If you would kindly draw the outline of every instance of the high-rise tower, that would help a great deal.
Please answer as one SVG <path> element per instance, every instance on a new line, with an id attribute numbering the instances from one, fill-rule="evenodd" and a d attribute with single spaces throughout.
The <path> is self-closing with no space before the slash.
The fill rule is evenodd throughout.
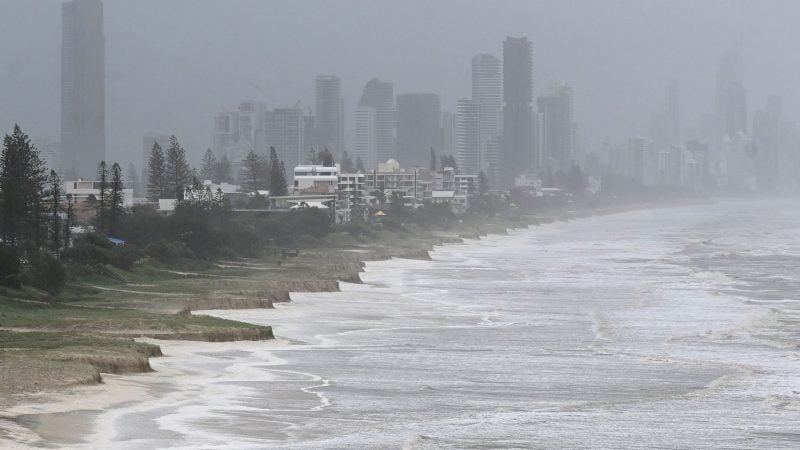
<path id="1" fill-rule="evenodd" d="M 746 93 L 743 83 L 743 62 L 741 45 L 737 45 L 729 51 L 724 53 L 720 58 L 717 74 L 715 104 L 715 113 L 717 121 L 717 138 L 732 137 L 738 132 L 747 132 L 747 108 Z"/>
<path id="2" fill-rule="evenodd" d="M 456 157 L 460 172 L 464 174 L 476 175 L 481 169 L 482 155 L 480 126 L 481 116 L 480 103 L 474 99 L 459 99 L 457 103 L 456 134 Z"/>
<path id="3" fill-rule="evenodd" d="M 480 138 L 480 156 L 477 169 L 469 173 L 475 174 L 482 169 L 488 177 L 491 185 L 496 185 L 499 174 L 498 161 L 499 141 L 502 128 L 503 99 L 502 94 L 502 72 L 500 59 L 490 54 L 478 54 L 472 58 L 472 99 L 478 104 L 480 117 L 479 122 Z"/>
<path id="4" fill-rule="evenodd" d="M 541 97 L 536 101 L 541 115 L 541 120 L 539 132 L 541 141 L 541 163 L 554 172 L 559 171 L 566 172 L 576 161 L 574 135 L 575 126 L 573 118 L 573 89 L 567 84 L 560 84 L 550 88 L 547 96 Z"/>
<path id="5" fill-rule="evenodd" d="M 79 176 L 89 178 L 94 176 L 98 165 L 105 157 L 105 39 L 103 29 L 103 6 L 101 0 L 73 0 L 62 5 L 61 91 L 61 125 L 62 167 L 67 170 L 75 170 Z"/>
<path id="6" fill-rule="evenodd" d="M 344 132 L 343 101 L 341 95 L 340 78 L 336 76 L 317 76 L 316 81 L 316 99 L 315 124 L 320 148 L 316 151 L 322 151 L 325 147 L 338 157 L 344 150 Z"/>
<path id="7" fill-rule="evenodd" d="M 439 95 L 430 93 L 409 93 L 397 95 L 397 133 L 396 150 L 397 158 L 404 167 L 428 167 L 430 162 L 430 148 L 439 149 L 441 145 L 441 112 Z"/>
<path id="8" fill-rule="evenodd" d="M 372 79 L 365 85 L 356 114 L 356 134 L 355 153 L 356 157 L 360 157 L 366 168 L 375 168 L 378 162 L 384 162 L 390 158 L 394 157 L 394 140 L 395 118 L 393 84 L 376 79 Z"/>
<path id="9" fill-rule="evenodd" d="M 505 186 L 511 185 L 515 177 L 521 173 L 533 168 L 532 143 L 532 111 L 531 107 L 532 95 L 532 47 L 530 41 L 525 37 L 518 38 L 508 37 L 505 41 L 503 47 L 503 98 L 504 102 L 503 117 L 502 150 L 500 156 L 501 180 L 505 180 Z"/>
<path id="10" fill-rule="evenodd" d="M 479 103 L 481 112 L 481 136 L 489 136 L 499 134 L 502 126 L 502 108 L 503 104 L 502 89 L 502 78 L 501 63 L 498 57 L 488 54 L 478 54 L 472 58 L 472 99 Z"/>

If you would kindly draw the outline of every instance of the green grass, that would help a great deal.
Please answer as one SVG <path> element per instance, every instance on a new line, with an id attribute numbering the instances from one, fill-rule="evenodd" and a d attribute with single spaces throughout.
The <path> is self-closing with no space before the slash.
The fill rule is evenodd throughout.
<path id="1" fill-rule="evenodd" d="M 136 310 L 122 309 L 77 307 L 55 304 L 33 304 L 0 298 L 0 325 L 7 328 L 24 328 L 92 333 L 114 333 L 123 330 L 146 331 L 163 333 L 208 332 L 230 329 L 251 329 L 264 328 L 249 324 L 206 316 L 150 313 Z"/>
<path id="2" fill-rule="evenodd" d="M 51 332 L 30 332 L 0 331 L 0 349 L 5 352 L 23 350 L 27 351 L 48 350 L 63 350 L 68 349 L 85 351 L 89 349 L 98 350 L 132 352 L 148 355 L 150 352 L 148 344 L 138 343 L 130 339 L 114 338 L 92 335 Z"/>

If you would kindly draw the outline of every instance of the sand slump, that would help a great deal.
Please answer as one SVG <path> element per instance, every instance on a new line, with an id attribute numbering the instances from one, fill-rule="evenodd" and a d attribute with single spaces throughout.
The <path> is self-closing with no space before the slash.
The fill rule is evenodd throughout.
<path id="1" fill-rule="evenodd" d="M 357 284 L 362 282 L 360 277 L 365 267 L 365 261 L 377 261 L 395 258 L 429 261 L 432 245 L 429 249 L 399 248 L 380 250 L 368 250 L 356 252 L 341 252 L 337 257 L 340 261 L 335 263 L 325 262 L 324 267 L 325 279 L 302 279 L 303 275 L 298 273 L 299 279 L 273 280 L 249 279 L 218 279 L 208 280 L 206 292 L 183 303 L 191 310 L 207 310 L 273 308 L 276 303 L 290 302 L 292 293 L 340 292 L 340 282 Z M 458 238 L 443 237 L 433 240 L 433 244 L 442 244 L 448 242 L 463 242 Z M 308 278 L 317 278 L 319 274 L 311 274 Z"/>

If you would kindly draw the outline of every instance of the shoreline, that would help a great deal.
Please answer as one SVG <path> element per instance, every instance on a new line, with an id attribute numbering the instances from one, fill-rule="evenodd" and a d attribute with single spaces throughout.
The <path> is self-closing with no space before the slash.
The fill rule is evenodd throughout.
<path id="1" fill-rule="evenodd" d="M 25 448 L 45 444 L 82 447 L 102 441 L 111 444 L 110 440 L 113 435 L 113 419 L 101 421 L 101 413 L 112 414 L 126 404 L 141 406 L 153 401 L 162 402 L 171 396 L 179 396 L 185 392 L 180 385 L 181 380 L 191 376 L 188 372 L 169 368 L 172 361 L 183 361 L 184 365 L 199 353 L 212 352 L 275 350 L 294 345 L 280 336 L 273 340 L 257 341 L 209 342 L 181 340 L 136 339 L 136 341 L 159 345 L 165 355 L 151 361 L 155 371 L 148 373 L 115 375 L 103 374 L 104 382 L 96 385 L 74 386 L 28 394 L 0 412 L 0 444 L 9 448 Z M 528 217 L 517 226 L 513 222 L 499 229 L 490 224 L 472 234 L 442 235 L 430 240 L 429 249 L 399 255 L 370 253 L 374 258 L 365 258 L 359 261 L 357 270 L 345 280 L 337 280 L 335 289 L 328 288 L 323 291 L 338 292 L 338 282 L 361 283 L 360 275 L 367 263 L 397 259 L 431 260 L 431 253 L 439 246 L 460 243 L 490 235 L 507 235 L 509 231 L 529 229 L 536 226 L 578 219 L 611 215 L 643 210 L 653 210 L 686 207 L 706 202 L 693 201 L 661 204 L 652 203 L 602 208 L 590 211 L 565 211 L 557 216 L 543 217 Z M 291 300 L 290 293 L 317 292 L 316 290 L 288 291 L 286 302 Z M 219 308 L 193 311 L 201 315 Z M 356 249 L 347 253 L 361 255 Z M 233 307 L 224 309 L 249 309 Z"/>

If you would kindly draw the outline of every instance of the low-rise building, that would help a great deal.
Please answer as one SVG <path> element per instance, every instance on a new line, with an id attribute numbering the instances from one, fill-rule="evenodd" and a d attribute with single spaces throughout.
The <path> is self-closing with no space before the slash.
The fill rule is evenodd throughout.
<path id="1" fill-rule="evenodd" d="M 337 166 L 307 165 L 302 165 L 294 168 L 294 179 L 292 191 L 294 195 L 301 195 L 305 192 L 315 194 L 336 194 L 339 182 L 339 169 Z"/>
<path id="2" fill-rule="evenodd" d="M 407 207 L 415 207 L 422 204 L 425 199 L 425 191 L 421 183 L 425 178 L 426 170 L 417 168 L 409 169 L 402 169 L 396 160 L 391 159 L 384 163 L 380 163 L 377 169 L 365 174 L 365 185 L 368 196 L 368 200 L 373 204 L 376 200 L 375 191 L 382 191 L 387 199 L 396 192 L 403 196 Z"/>
<path id="3" fill-rule="evenodd" d="M 433 172 L 423 168 L 401 168 L 396 160 L 391 159 L 384 163 L 379 164 L 377 169 L 367 173 L 365 183 L 370 203 L 375 203 L 375 191 L 382 191 L 388 199 L 394 192 L 399 192 L 405 199 L 405 206 L 410 207 L 418 207 L 427 201 L 434 202 L 433 193 L 437 191 L 443 192 L 452 191 L 457 204 L 466 203 L 466 198 L 478 188 L 478 176 L 470 174 L 461 174 L 451 167 L 446 167 L 439 171 Z M 435 202 L 443 203 L 442 197 L 438 197 Z M 459 211 L 459 207 L 454 206 L 454 210 Z"/>
<path id="4" fill-rule="evenodd" d="M 240 191 L 240 186 L 224 182 L 218 183 L 213 183 L 212 180 L 203 180 L 203 188 L 210 188 L 212 192 L 216 192 L 219 190 L 221 190 L 223 194 L 234 194 Z"/>
<path id="5" fill-rule="evenodd" d="M 339 175 L 338 190 L 341 199 L 348 198 L 351 206 L 365 206 L 367 202 L 366 175 L 363 173 L 359 172 L 357 173 L 342 173 Z"/>
<path id="6" fill-rule="evenodd" d="M 64 195 L 70 195 L 75 203 L 79 203 L 84 202 L 92 196 L 96 199 L 100 196 L 100 181 L 82 180 L 64 182 Z M 123 207 L 131 207 L 134 203 L 134 193 L 132 188 L 123 188 L 122 192 L 123 196 Z M 110 193 L 110 183 L 108 183 L 108 189 Z"/>

